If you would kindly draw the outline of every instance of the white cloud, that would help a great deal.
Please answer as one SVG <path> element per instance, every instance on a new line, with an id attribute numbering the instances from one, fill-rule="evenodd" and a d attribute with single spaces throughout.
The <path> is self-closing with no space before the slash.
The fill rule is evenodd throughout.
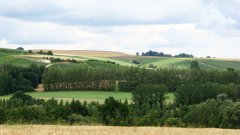
<path id="1" fill-rule="evenodd" d="M 0 38 L 5 38 L 11 43 L 27 44 L 38 43 L 54 43 L 52 44 L 59 43 L 73 43 L 80 42 L 81 37 L 82 38 L 87 38 L 89 34 L 88 32 L 80 31 L 77 27 L 60 25 L 52 23 L 46 22 L 42 22 L 36 23 L 24 21 L 16 19 L 1 17 L 0 15 L 0 29 L 1 33 L 0 34 Z"/>
<path id="2" fill-rule="evenodd" d="M 68 24 L 72 24 L 101 25 L 112 25 L 131 24 L 166 23 L 176 23 L 183 22 L 196 21 L 200 15 L 204 13 L 202 9 L 204 9 L 201 0 L 181 0 L 176 1 L 162 0 L 88 0 L 90 1 L 82 0 L 33 0 L 23 0 L 15 1 L 14 3 L 8 0 L 0 0 L 0 14 L 10 17 L 21 18 L 33 21 L 50 21 L 60 23 Z M 196 14 L 189 15 L 189 11 Z"/>
<path id="3" fill-rule="evenodd" d="M 18 0 L 13 2 L 9 0 L 0 0 L 0 47 L 8 47 L 15 48 L 21 45 L 28 49 L 40 48 L 59 49 L 79 49 L 102 50 L 121 51 L 134 54 L 137 51 L 147 51 L 151 49 L 158 51 L 175 54 L 183 52 L 190 53 L 200 56 L 205 56 L 210 55 L 218 57 L 240 57 L 237 51 L 240 49 L 239 45 L 240 37 L 240 12 L 237 11 L 240 7 L 240 0 L 179 0 L 175 1 L 163 0 L 74 0 Z"/>

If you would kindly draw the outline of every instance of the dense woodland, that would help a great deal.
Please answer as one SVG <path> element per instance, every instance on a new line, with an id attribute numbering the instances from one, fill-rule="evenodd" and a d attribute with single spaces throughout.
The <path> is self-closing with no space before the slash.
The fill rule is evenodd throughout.
<path id="1" fill-rule="evenodd" d="M 240 72 L 234 69 L 218 70 L 204 70 L 199 68 L 197 62 L 193 61 L 191 65 L 191 69 L 151 69 L 136 67 L 123 67 L 111 62 L 104 62 L 92 60 L 84 63 L 76 64 L 56 64 L 48 68 L 31 65 L 29 68 L 17 67 L 10 65 L 2 65 L 0 68 L 0 94 L 4 95 L 15 92 L 12 98 L 8 100 L 0 100 L 0 123 L 11 124 L 84 124 L 94 125 L 96 124 L 127 126 L 166 126 L 189 127 L 205 127 L 228 128 L 240 128 Z M 72 90 L 131 91 L 133 96 L 132 103 L 125 101 L 118 101 L 111 97 L 107 98 L 104 104 L 99 104 L 95 102 L 89 103 L 85 102 L 75 101 L 64 103 L 64 101 L 35 99 L 18 91 L 20 90 L 24 92 L 31 91 L 40 83 L 43 83 L 47 91 Z M 166 104 L 165 93 L 174 92 L 176 97 L 175 102 Z"/>
<path id="2" fill-rule="evenodd" d="M 225 85 L 232 83 L 234 84 L 240 84 L 240 72 L 233 70 L 207 70 L 199 69 L 194 61 L 191 70 L 187 69 L 151 69 L 135 67 L 125 67 L 119 66 L 115 64 L 103 63 L 95 61 L 95 63 L 89 62 L 89 64 L 83 64 L 80 66 L 71 67 L 67 66 L 54 66 L 49 68 L 44 72 L 43 77 L 43 82 L 45 86 L 46 90 L 102 90 L 106 90 L 113 91 L 117 89 L 121 91 L 130 91 L 135 90 L 136 87 L 141 84 L 163 84 L 171 91 L 176 91 L 178 87 L 182 85 L 191 83 L 196 84 L 215 83 L 219 86 L 224 84 Z M 118 83 L 116 86 L 116 81 Z"/>
<path id="3" fill-rule="evenodd" d="M 42 74 L 46 68 L 42 66 L 40 67 L 34 64 L 27 68 L 20 67 L 16 67 L 11 65 L 1 65 L 0 68 L 0 95 L 12 94 L 10 93 L 12 93 L 20 90 L 25 92 L 28 91 L 33 91 L 34 88 L 40 83 L 41 83 L 42 78 Z"/>

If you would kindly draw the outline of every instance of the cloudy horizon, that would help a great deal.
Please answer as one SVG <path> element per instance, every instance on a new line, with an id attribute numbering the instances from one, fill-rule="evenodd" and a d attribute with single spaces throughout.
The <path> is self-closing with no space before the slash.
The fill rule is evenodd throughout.
<path id="1" fill-rule="evenodd" d="M 173 54 L 183 53 L 189 53 L 199 57 L 204 57 L 208 56 L 217 57 L 240 58 L 240 12 L 238 11 L 240 7 L 240 0 L 179 0 L 175 1 L 163 0 L 73 0 L 20 0 L 16 1 L 0 0 L 0 48 L 15 48 L 21 46 L 27 49 L 41 49 L 88 50 L 115 51 L 133 54 L 137 52 L 144 52 L 151 50 Z"/>

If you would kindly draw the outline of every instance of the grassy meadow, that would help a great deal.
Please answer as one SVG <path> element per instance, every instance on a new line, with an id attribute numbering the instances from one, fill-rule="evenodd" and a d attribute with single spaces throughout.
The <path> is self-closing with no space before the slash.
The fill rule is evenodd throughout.
<path id="1" fill-rule="evenodd" d="M 126 98 L 130 104 L 131 100 L 132 102 L 132 96 L 131 92 L 113 92 L 95 91 L 54 91 L 50 92 L 33 92 L 25 93 L 35 98 L 44 99 L 49 99 L 53 98 L 58 100 L 60 101 L 61 99 L 66 102 L 67 101 L 72 101 L 73 99 L 78 100 L 79 100 L 82 102 L 87 101 L 88 103 L 93 102 L 99 102 L 100 104 L 104 103 L 105 99 L 109 97 L 109 96 L 113 97 L 118 100 L 124 101 Z M 166 96 L 166 102 L 169 103 L 173 102 L 175 97 L 173 93 L 167 93 Z M 0 99 L 9 99 L 12 95 L 11 93 L 10 95 L 2 96 L 0 96 Z"/>
<path id="2" fill-rule="evenodd" d="M 19 58 L 18 56 L 20 55 L 16 54 L 15 54 L 7 52 L 0 52 L 0 65 L 7 64 L 11 64 L 16 66 L 27 67 L 34 63 L 38 65 L 45 65 L 45 63 L 42 63 L 28 60 L 23 58 Z"/>
<path id="3" fill-rule="evenodd" d="M 235 129 L 230 130 L 224 129 L 204 128 L 200 129 L 188 128 L 179 128 L 157 127 L 123 127 L 101 126 L 63 126 L 43 125 L 4 125 L 0 126 L 0 134 L 3 135 L 238 135 L 240 134 L 240 130 L 233 130 Z"/>
<path id="4" fill-rule="evenodd" d="M 228 68 L 231 68 L 240 69 L 240 63 L 239 59 L 223 59 L 217 58 L 213 59 L 201 58 L 178 58 L 172 57 L 174 58 L 160 57 L 144 57 L 140 56 L 138 57 L 132 56 L 134 57 L 122 57 L 112 58 L 113 60 L 120 61 L 127 63 L 132 63 L 132 60 L 136 60 L 140 62 L 141 64 L 138 66 L 149 67 L 150 64 L 152 64 L 161 68 L 176 68 L 185 69 L 190 68 L 192 59 L 193 60 L 197 60 L 199 63 L 199 67 L 204 69 L 211 70 L 224 70 Z"/>

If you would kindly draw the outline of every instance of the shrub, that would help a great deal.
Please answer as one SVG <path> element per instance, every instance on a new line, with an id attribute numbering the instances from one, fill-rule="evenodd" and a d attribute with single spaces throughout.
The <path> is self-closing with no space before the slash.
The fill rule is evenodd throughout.
<path id="1" fill-rule="evenodd" d="M 127 119 L 127 118 L 129 112 L 128 107 L 127 105 L 115 100 L 113 97 L 110 97 L 105 100 L 105 104 L 100 106 L 99 107 L 99 111 L 101 118 L 102 122 L 107 125 L 122 125 Z"/>
<path id="2" fill-rule="evenodd" d="M 4 123 L 6 118 L 5 119 L 6 115 L 5 117 L 5 112 L 4 108 L 0 107 L 0 124 L 3 124 Z"/>
<path id="3" fill-rule="evenodd" d="M 17 93 L 16 91 L 10 99 L 18 99 L 23 101 L 24 102 L 31 101 L 33 98 L 30 96 L 25 94 L 21 91 L 17 91 Z"/>
<path id="4" fill-rule="evenodd" d="M 149 110 L 140 120 L 139 125 L 142 126 L 155 126 L 160 125 L 159 118 L 160 120 L 158 112 L 155 110 Z"/>
<path id="5" fill-rule="evenodd" d="M 141 64 L 140 61 L 136 60 L 133 60 L 131 61 L 135 64 Z"/>
<path id="6" fill-rule="evenodd" d="M 179 127 L 184 127 L 185 125 L 181 120 L 180 118 L 169 118 L 165 121 L 165 125 L 169 127 L 176 127 L 174 126 Z"/>

